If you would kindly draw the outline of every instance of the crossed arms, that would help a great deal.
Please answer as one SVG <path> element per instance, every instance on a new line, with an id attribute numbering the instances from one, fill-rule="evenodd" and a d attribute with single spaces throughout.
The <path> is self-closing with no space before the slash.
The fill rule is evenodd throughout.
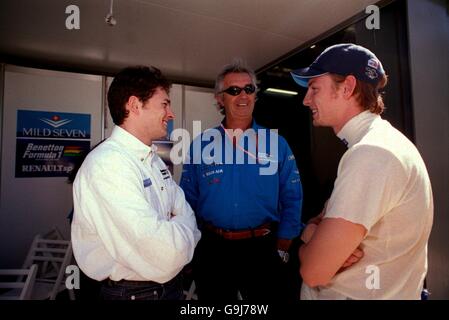
<path id="1" fill-rule="evenodd" d="M 301 263 L 300 272 L 304 282 L 310 287 L 322 286 L 327 285 L 336 274 L 360 260 L 363 256 L 363 251 L 358 248 L 364 237 L 367 231 L 365 227 L 359 224 L 353 223 L 341 218 L 324 218 L 324 210 L 319 216 L 311 220 L 306 227 L 301 237 L 305 244 L 300 247 L 299 254 Z"/>

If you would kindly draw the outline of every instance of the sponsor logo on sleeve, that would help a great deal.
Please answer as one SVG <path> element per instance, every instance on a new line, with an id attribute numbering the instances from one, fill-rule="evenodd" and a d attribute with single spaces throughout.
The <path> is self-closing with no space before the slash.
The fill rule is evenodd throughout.
<path id="1" fill-rule="evenodd" d="M 152 185 L 152 182 L 150 178 L 145 179 L 143 180 L 144 188 L 148 187 Z"/>

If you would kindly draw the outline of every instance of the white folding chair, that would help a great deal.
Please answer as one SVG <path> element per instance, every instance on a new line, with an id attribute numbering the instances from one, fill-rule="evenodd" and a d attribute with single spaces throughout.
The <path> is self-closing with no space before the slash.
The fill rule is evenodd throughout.
<path id="1" fill-rule="evenodd" d="M 46 299 L 55 300 L 58 293 L 66 289 L 65 282 L 65 271 L 72 259 L 72 248 L 70 240 L 63 240 L 45 239 L 40 236 L 42 235 L 37 235 L 34 239 L 24 263 L 23 268 L 27 268 L 33 264 L 37 264 L 38 269 L 32 292 L 31 299 L 36 300 L 44 300 Z M 72 301 L 75 297 L 73 290 L 69 290 L 69 296 Z"/>
<path id="2" fill-rule="evenodd" d="M 185 300 L 198 300 L 196 293 L 195 294 L 196 286 L 194 280 L 192 280 L 191 284 L 188 290 L 184 290 L 183 293 L 184 291 Z"/>
<path id="3" fill-rule="evenodd" d="M 60 240 L 65 240 L 64 236 L 62 234 L 58 228 L 57 227 L 53 227 L 52 229 L 42 236 L 43 239 Z"/>
<path id="4" fill-rule="evenodd" d="M 191 284 L 188 290 L 184 290 L 183 292 L 184 294 L 185 300 L 198 300 L 198 297 L 196 293 L 195 294 L 196 289 L 196 286 L 194 280 L 192 280 Z M 237 293 L 237 300 L 243 300 L 243 299 L 241 294 L 239 290 Z"/>
<path id="5" fill-rule="evenodd" d="M 26 300 L 30 299 L 32 292 L 38 267 L 35 263 L 28 269 L 0 269 L 0 300 Z M 19 276 L 21 280 L 17 281 Z"/>

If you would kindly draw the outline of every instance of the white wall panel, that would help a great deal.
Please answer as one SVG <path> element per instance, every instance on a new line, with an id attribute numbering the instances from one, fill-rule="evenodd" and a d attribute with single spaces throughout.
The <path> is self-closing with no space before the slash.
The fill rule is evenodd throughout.
<path id="1" fill-rule="evenodd" d="M 35 234 L 40 233 L 45 233 L 55 226 L 68 238 L 70 234 L 67 216 L 72 207 L 71 185 L 67 183 L 67 178 L 63 177 L 33 178 L 15 178 L 17 109 L 21 109 L 91 114 L 91 145 L 97 143 L 101 138 L 102 77 L 9 66 L 6 65 L 4 90 L 2 131 L 1 174 L 0 217 L 0 267 L 19 267 L 22 262 Z"/>
<path id="2" fill-rule="evenodd" d="M 186 86 L 186 96 L 185 100 L 186 118 L 186 128 L 191 135 L 192 139 L 196 137 L 192 137 L 193 129 L 193 121 L 201 121 L 201 125 L 202 131 L 218 126 L 223 118 L 217 108 L 212 89 L 208 89 L 195 87 Z"/>

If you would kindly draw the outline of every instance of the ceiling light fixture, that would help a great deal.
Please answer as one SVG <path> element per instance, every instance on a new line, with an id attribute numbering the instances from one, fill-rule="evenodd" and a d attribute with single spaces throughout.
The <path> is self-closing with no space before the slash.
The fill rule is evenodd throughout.
<path id="1" fill-rule="evenodd" d="M 269 93 L 274 93 L 278 94 L 287 95 L 293 96 L 298 94 L 298 92 L 294 91 L 285 90 L 273 88 L 269 88 L 265 90 L 265 91 Z"/>
<path id="2" fill-rule="evenodd" d="M 115 18 L 113 16 L 113 0 L 111 0 L 110 6 L 110 10 L 108 14 L 107 14 L 105 18 L 105 22 L 110 26 L 115 26 L 117 22 Z"/>

